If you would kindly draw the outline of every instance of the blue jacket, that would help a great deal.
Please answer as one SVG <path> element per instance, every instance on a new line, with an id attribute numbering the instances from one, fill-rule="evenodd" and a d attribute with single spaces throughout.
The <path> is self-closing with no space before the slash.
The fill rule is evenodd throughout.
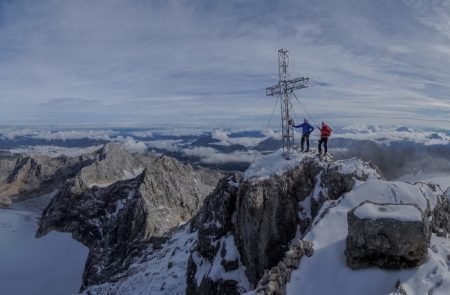
<path id="1" fill-rule="evenodd" d="M 313 128 L 309 123 L 302 123 L 304 124 L 296 125 L 291 125 L 295 128 L 302 128 L 302 134 L 304 135 L 308 135 L 314 130 L 314 126 Z"/>

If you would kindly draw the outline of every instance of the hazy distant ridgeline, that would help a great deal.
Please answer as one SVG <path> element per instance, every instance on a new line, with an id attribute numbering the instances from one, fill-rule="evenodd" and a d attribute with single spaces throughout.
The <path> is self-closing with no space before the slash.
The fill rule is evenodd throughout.
<path id="1" fill-rule="evenodd" d="M 47 152 L 53 155 L 72 152 L 80 148 L 84 148 L 98 146 L 111 141 L 123 142 L 131 149 L 138 151 L 148 150 L 174 157 L 182 161 L 212 168 L 230 171 L 244 171 L 255 158 L 262 154 L 273 152 L 282 146 L 276 131 L 266 130 L 228 130 L 216 129 L 212 130 L 200 129 L 143 129 L 123 128 L 119 129 L 39 130 L 0 130 L 0 149 L 17 151 L 21 153 L 30 149 L 36 153 Z M 340 159 L 356 157 L 372 162 L 380 168 L 386 178 L 393 179 L 409 174 L 420 172 L 450 172 L 450 145 L 448 141 L 450 130 L 413 130 L 407 127 L 393 128 L 368 126 L 360 129 L 350 129 L 336 127 L 330 140 L 330 152 Z M 313 133 L 311 140 L 311 145 L 314 150 L 317 144 L 317 134 Z M 300 137 L 298 133 L 296 137 L 296 143 Z"/>

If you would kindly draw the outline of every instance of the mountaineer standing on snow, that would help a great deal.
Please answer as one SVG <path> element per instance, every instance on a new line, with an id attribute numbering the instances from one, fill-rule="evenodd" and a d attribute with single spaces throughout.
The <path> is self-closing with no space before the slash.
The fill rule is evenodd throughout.
<path id="1" fill-rule="evenodd" d="M 323 154 L 322 153 L 322 151 L 321 147 L 323 143 L 324 147 L 324 155 L 328 154 L 327 153 L 327 146 L 328 138 L 331 134 L 332 130 L 326 123 L 325 121 L 322 121 L 322 126 L 320 127 L 321 126 L 318 127 L 321 133 L 320 135 L 320 139 L 318 143 L 318 147 L 319 155 Z"/>
<path id="2" fill-rule="evenodd" d="M 308 121 L 305 117 L 304 122 L 305 123 L 298 125 L 294 125 L 293 121 L 292 123 L 292 127 L 297 128 L 302 128 L 301 147 L 301 152 L 303 152 L 304 148 L 304 144 L 306 140 L 306 143 L 307 147 L 305 152 L 308 152 L 309 150 L 310 143 L 309 141 L 309 137 L 311 133 L 314 129 L 308 122 Z"/>

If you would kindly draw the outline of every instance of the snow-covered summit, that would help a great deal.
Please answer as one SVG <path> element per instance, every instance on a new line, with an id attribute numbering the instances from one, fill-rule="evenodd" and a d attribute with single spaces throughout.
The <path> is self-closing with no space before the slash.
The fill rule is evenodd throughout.
<path id="1" fill-rule="evenodd" d="M 262 156 L 256 159 L 249 167 L 245 172 L 245 179 L 255 178 L 256 179 L 263 179 L 268 178 L 274 175 L 281 175 L 287 171 L 292 169 L 299 165 L 305 158 L 314 158 L 313 154 L 307 154 L 297 152 L 293 152 L 289 160 L 284 157 L 281 149 L 275 152 L 268 155 Z"/>
<path id="2" fill-rule="evenodd" d="M 282 149 L 275 152 L 258 158 L 249 167 L 244 174 L 244 179 L 261 180 L 277 175 L 279 176 L 299 166 L 305 161 L 312 161 L 324 168 L 328 167 L 336 169 L 341 174 L 354 174 L 360 177 L 364 175 L 370 178 L 379 178 L 380 176 L 376 168 L 369 163 L 365 162 L 358 158 L 354 158 L 343 160 L 334 161 L 332 155 L 320 156 L 314 153 L 303 153 L 295 151 L 291 154 L 289 159 L 286 159 L 283 155 Z"/>

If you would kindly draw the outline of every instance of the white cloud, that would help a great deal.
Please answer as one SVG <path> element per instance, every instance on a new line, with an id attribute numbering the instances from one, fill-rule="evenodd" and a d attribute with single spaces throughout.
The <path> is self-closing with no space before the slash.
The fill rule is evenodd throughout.
<path id="1" fill-rule="evenodd" d="M 227 132 L 221 129 L 214 129 L 212 132 L 212 138 L 219 140 L 221 140 L 225 141 L 229 139 L 228 136 Z"/>
<path id="2" fill-rule="evenodd" d="M 161 149 L 171 151 L 176 151 L 180 149 L 180 146 L 179 146 L 182 142 L 182 140 L 154 140 L 150 141 L 146 141 L 145 143 L 151 148 Z"/>
<path id="3" fill-rule="evenodd" d="M 194 147 L 196 148 L 186 149 L 182 151 L 188 156 L 192 156 L 201 158 L 201 162 L 209 164 L 220 163 L 234 162 L 249 163 L 253 162 L 255 158 L 258 153 L 253 151 L 249 152 L 242 152 L 238 151 L 230 153 L 222 153 L 213 148 L 207 147 Z"/>
<path id="4" fill-rule="evenodd" d="M 136 140 L 130 137 L 123 138 L 119 137 L 117 139 L 121 141 L 122 141 L 123 145 L 126 150 L 130 152 L 143 153 L 147 150 L 147 148 L 144 142 L 140 141 L 136 141 Z"/>
<path id="5" fill-rule="evenodd" d="M 17 153 L 31 155 L 45 155 L 51 157 L 57 157 L 63 155 L 70 157 L 77 157 L 81 155 L 93 152 L 101 149 L 104 145 L 100 145 L 83 148 L 73 148 L 54 146 L 44 145 L 46 146 L 32 146 L 13 149 L 7 150 L 12 153 Z"/>
<path id="6" fill-rule="evenodd" d="M 432 0 L 379 1 L 365 0 L 321 1 L 313 4 L 309 1 L 205 1 L 165 1 L 156 3 L 152 1 L 19 1 L 1 2 L 0 44 L 4 44 L 0 61 L 0 101 L 4 103 L 0 111 L 0 123 L 62 124 L 88 122 L 94 124 L 130 125 L 169 124 L 183 126 L 187 123 L 212 127 L 264 125 L 271 112 L 274 100 L 264 96 L 264 88 L 277 82 L 277 50 L 282 46 L 290 49 L 291 62 L 289 66 L 292 76 L 307 75 L 312 78 L 312 87 L 298 92 L 299 98 L 318 121 L 324 119 L 345 124 L 361 120 L 372 124 L 390 121 L 403 121 L 417 125 L 449 124 L 450 63 L 449 58 L 449 1 Z M 302 113 L 301 107 L 294 102 L 298 115 Z"/>
<path id="7" fill-rule="evenodd" d="M 149 138 L 153 137 L 153 132 L 148 130 L 141 130 L 139 131 L 135 131 L 128 133 L 131 135 L 137 137 Z"/>
<path id="8" fill-rule="evenodd" d="M 388 143 L 394 141 L 401 141 L 406 140 L 424 144 L 427 145 L 445 145 L 450 143 L 450 136 L 439 130 L 433 131 L 414 129 L 408 128 L 408 130 L 400 129 L 398 131 L 398 127 L 376 126 L 356 125 L 343 129 L 349 133 L 334 133 L 331 137 L 338 138 L 347 138 L 359 140 L 369 140 Z"/>
<path id="9" fill-rule="evenodd" d="M 111 140 L 113 135 L 117 134 L 117 132 L 110 130 L 69 130 L 65 131 L 42 131 L 38 132 L 31 137 L 33 138 L 40 139 L 44 139 L 49 141 L 54 140 L 64 140 L 83 139 L 106 140 L 108 141 Z"/>

